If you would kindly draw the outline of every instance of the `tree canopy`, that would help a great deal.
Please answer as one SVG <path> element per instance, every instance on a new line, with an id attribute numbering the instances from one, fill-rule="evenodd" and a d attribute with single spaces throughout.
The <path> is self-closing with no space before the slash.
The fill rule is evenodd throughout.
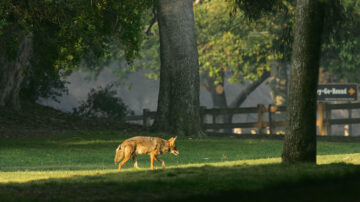
<path id="1" fill-rule="evenodd" d="M 5 0 L 0 2 L 0 43 L 2 44 L 0 54 L 9 60 L 13 60 L 17 57 L 18 47 L 21 41 L 19 35 L 14 34 L 15 31 L 24 35 L 31 34 L 34 45 L 34 49 L 31 61 L 31 68 L 26 70 L 27 77 L 24 83 L 29 95 L 35 95 L 34 100 L 39 96 L 49 96 L 55 93 L 50 89 L 59 88 L 63 88 L 63 84 L 60 76 L 68 74 L 73 70 L 83 61 L 87 66 L 97 68 L 97 64 L 110 58 L 113 49 L 121 49 L 125 51 L 126 58 L 128 62 L 132 62 L 139 50 L 139 46 L 142 40 L 144 23 L 143 14 L 147 9 L 153 5 L 153 1 L 144 0 L 136 1 L 126 0 L 122 1 L 100 0 L 95 0 L 89 1 L 85 0 L 73 1 L 47 0 L 21 1 Z"/>

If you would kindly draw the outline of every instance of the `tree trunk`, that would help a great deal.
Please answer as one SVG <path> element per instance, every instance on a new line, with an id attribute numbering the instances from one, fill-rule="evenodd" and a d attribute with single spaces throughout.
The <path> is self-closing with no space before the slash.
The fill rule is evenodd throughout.
<path id="1" fill-rule="evenodd" d="M 270 95 L 275 106 L 283 106 L 287 105 L 288 76 L 287 73 L 287 63 L 283 62 L 278 62 L 280 63 L 274 64 L 271 68 L 271 76 L 269 80 L 269 85 L 271 89 Z M 275 121 L 284 121 L 286 118 L 286 113 L 284 112 L 277 112 L 272 115 L 272 120 Z M 274 128 L 271 130 L 275 133 L 280 131 L 282 129 L 278 128 Z"/>
<path id="2" fill-rule="evenodd" d="M 323 10 L 319 0 L 297 0 L 295 20 L 295 32 L 292 55 L 290 81 L 288 102 L 287 115 L 287 123 L 282 158 L 284 162 L 294 163 L 299 162 L 316 162 L 316 112 L 317 88 L 319 69 L 319 63 L 321 47 L 321 39 L 323 23 Z"/>
<path id="3" fill-rule="evenodd" d="M 193 0 L 158 0 L 157 6 L 159 30 L 160 34 L 160 54 L 161 59 L 160 84 L 157 113 L 154 124 L 153 129 L 159 131 L 174 133 L 180 135 L 199 135 L 201 130 L 200 123 L 199 104 L 199 74 L 198 57 L 193 10 Z"/>
<path id="4" fill-rule="evenodd" d="M 208 76 L 206 80 L 207 84 L 207 89 L 209 92 L 211 96 L 213 103 L 213 107 L 216 108 L 226 108 L 228 107 L 227 102 L 225 91 L 225 89 L 224 82 L 222 82 L 216 85 L 215 83 L 215 79 Z M 216 118 L 216 123 L 231 123 L 232 121 L 232 115 L 218 115 Z M 232 133 L 232 129 L 223 129 L 225 130 L 220 130 L 220 131 L 228 133 Z M 222 72 L 222 81 L 224 81 L 224 76 L 224 72 Z"/>
<path id="5" fill-rule="evenodd" d="M 206 82 L 207 82 L 208 90 L 211 96 L 214 108 L 226 108 L 227 106 L 227 102 L 224 87 L 224 83 L 220 83 L 216 85 L 214 83 L 214 79 L 212 78 L 208 78 Z"/>
<path id="6" fill-rule="evenodd" d="M 274 104 L 275 105 L 286 105 L 287 95 L 287 85 L 288 81 L 287 72 L 287 64 L 285 63 L 280 63 L 271 67 L 271 75 L 269 80 L 269 85 L 271 89 L 271 97 Z"/>
<path id="7" fill-rule="evenodd" d="M 25 76 L 25 72 L 26 68 L 29 68 L 30 64 L 30 60 L 32 52 L 32 38 L 31 34 L 28 34 L 24 36 L 19 36 L 21 42 L 20 42 L 18 50 L 17 55 L 14 59 L 9 59 L 3 51 L 0 57 L 0 106 L 8 106 L 17 110 L 20 110 L 21 106 L 19 93 L 20 95 L 21 86 Z M 5 41 L 1 41 L 0 44 L 5 43 Z"/>
<path id="8" fill-rule="evenodd" d="M 251 83 L 236 96 L 236 97 L 228 106 L 225 91 L 224 83 L 221 83 L 217 85 L 214 84 L 214 79 L 208 77 L 205 79 L 206 83 L 207 84 L 203 83 L 203 87 L 211 94 L 211 96 L 213 103 L 213 107 L 216 108 L 237 108 L 241 106 L 241 105 L 252 92 L 258 87 L 267 79 L 269 78 L 270 74 L 271 73 L 266 71 L 263 74 L 259 79 Z M 223 116 L 218 116 L 216 120 L 218 124 L 219 123 L 232 123 L 232 120 L 233 116 L 231 115 L 225 115 Z M 230 128 L 229 130 L 225 130 L 223 131 L 231 133 L 232 131 Z"/>

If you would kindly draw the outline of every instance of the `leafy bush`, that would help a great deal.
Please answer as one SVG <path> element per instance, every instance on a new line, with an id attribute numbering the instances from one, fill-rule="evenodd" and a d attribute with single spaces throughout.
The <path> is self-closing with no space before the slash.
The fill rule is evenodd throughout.
<path id="1" fill-rule="evenodd" d="M 107 118 L 123 120 L 126 115 L 130 113 L 130 111 L 127 106 L 123 103 L 122 99 L 116 96 L 116 91 L 112 89 L 113 84 L 109 84 L 103 88 L 102 86 L 97 89 L 92 88 L 89 93 L 86 101 L 82 101 L 79 107 L 73 109 L 73 113 L 79 115 L 87 117 L 103 117 Z"/>

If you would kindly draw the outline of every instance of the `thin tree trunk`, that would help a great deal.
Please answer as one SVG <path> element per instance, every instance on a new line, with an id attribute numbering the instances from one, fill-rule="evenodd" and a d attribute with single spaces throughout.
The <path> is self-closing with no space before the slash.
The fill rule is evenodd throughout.
<path id="1" fill-rule="evenodd" d="M 201 131 L 200 123 L 199 104 L 199 74 L 198 57 L 193 10 L 193 0 L 158 0 L 157 4 L 158 20 L 160 35 L 160 54 L 161 59 L 160 84 L 157 113 L 154 124 L 153 129 L 166 132 L 173 133 L 180 135 L 199 135 Z"/>
<path id="2" fill-rule="evenodd" d="M 220 85 L 215 85 L 214 83 L 214 79 L 208 78 L 206 79 L 206 83 L 207 84 L 203 83 L 203 87 L 211 94 L 211 96 L 213 103 L 213 107 L 216 108 L 236 108 L 241 106 L 241 105 L 252 92 L 258 87 L 267 79 L 269 78 L 270 74 L 270 72 L 264 72 L 262 76 L 258 80 L 251 83 L 236 96 L 236 97 L 228 106 L 225 92 L 225 88 L 223 83 L 218 84 Z M 223 116 L 218 116 L 216 120 L 217 122 L 222 123 L 232 123 L 232 120 L 233 116 L 231 115 L 225 115 Z M 232 132 L 231 129 L 229 130 L 225 130 L 225 132 Z"/>
<path id="3" fill-rule="evenodd" d="M 271 76 L 269 80 L 269 85 L 271 89 L 271 90 L 270 94 L 274 105 L 279 106 L 286 106 L 287 104 L 288 79 L 287 70 L 287 63 L 283 62 L 278 62 L 280 63 L 274 64 L 271 68 Z M 284 121 L 286 118 L 286 113 L 284 112 L 277 112 L 272 115 L 272 120 L 275 121 Z M 280 131 L 280 128 L 277 128 L 273 127 L 272 131 L 276 133 L 276 132 Z"/>
<path id="4" fill-rule="evenodd" d="M 316 0 L 297 0 L 295 20 L 295 32 L 292 55 L 290 81 L 288 102 L 287 115 L 287 123 L 282 158 L 283 162 L 288 162 L 292 163 L 301 162 L 316 162 L 316 102 L 317 96 L 316 92 L 318 80 L 321 45 L 321 39 L 323 23 L 323 10 L 320 1 Z"/>
<path id="5" fill-rule="evenodd" d="M 287 69 L 287 64 L 285 63 L 280 63 L 271 67 L 271 75 L 269 81 L 269 85 L 271 89 L 271 97 L 274 104 L 275 105 L 286 105 L 287 95 L 287 86 L 288 82 Z"/>
<path id="6" fill-rule="evenodd" d="M 24 80 L 25 75 L 25 71 L 30 65 L 30 59 L 32 52 L 32 38 L 31 34 L 24 35 L 26 36 L 20 37 L 21 41 L 18 49 L 17 56 L 12 60 L 7 58 L 6 54 L 0 56 L 0 72 L 1 70 L 0 79 L 0 106 L 8 106 L 18 110 L 21 108 L 20 95 L 21 86 Z M 7 43 L 2 41 L 1 43 Z"/>
<path id="7" fill-rule="evenodd" d="M 213 107 L 216 108 L 226 108 L 228 107 L 227 102 L 225 91 L 225 89 L 224 82 L 220 82 L 220 83 L 216 85 L 215 83 L 215 79 L 210 77 L 207 77 L 206 81 L 207 83 L 207 89 L 209 92 L 211 96 L 213 103 Z M 219 123 L 231 123 L 232 121 L 232 115 L 218 115 L 216 118 L 216 122 Z M 231 129 L 223 129 L 225 130 L 221 130 L 221 131 L 229 133 L 233 132 L 232 131 Z M 224 81 L 224 72 L 222 72 L 222 81 Z"/>
<path id="8" fill-rule="evenodd" d="M 214 108 L 226 108 L 227 106 L 227 101 L 225 93 L 224 84 L 222 83 L 220 83 L 217 85 L 214 84 L 214 79 L 210 78 L 208 78 L 207 81 L 208 90 L 211 96 Z"/>

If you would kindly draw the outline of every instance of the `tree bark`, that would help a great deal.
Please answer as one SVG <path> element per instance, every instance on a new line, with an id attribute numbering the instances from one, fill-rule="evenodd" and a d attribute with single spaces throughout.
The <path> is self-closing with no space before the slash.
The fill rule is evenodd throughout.
<path id="1" fill-rule="evenodd" d="M 174 133 L 178 135 L 199 135 L 201 132 L 199 108 L 199 74 L 198 57 L 193 10 L 193 0 L 158 0 L 157 5 L 158 21 L 160 36 L 160 54 L 161 59 L 160 84 L 157 113 L 154 124 L 153 130 Z"/>
<path id="2" fill-rule="evenodd" d="M 298 162 L 316 162 L 316 105 L 317 95 L 316 91 L 317 87 L 319 70 L 319 63 L 321 47 L 321 39 L 323 24 L 323 10 L 322 6 L 318 0 L 297 0 L 295 20 L 295 31 L 292 55 L 289 91 L 287 114 L 287 123 L 282 158 L 283 162 L 295 163 Z"/>
<path id="3" fill-rule="evenodd" d="M 15 59 L 10 59 L 6 56 L 6 52 L 2 52 L 0 56 L 0 106 L 8 106 L 16 110 L 20 110 L 21 106 L 20 98 L 20 94 L 21 86 L 24 80 L 25 75 L 25 71 L 30 65 L 30 60 L 32 53 L 32 35 L 30 34 L 25 35 L 19 34 L 20 42 L 18 50 Z M 6 43 L 6 41 L 1 40 L 0 44 Z"/>

